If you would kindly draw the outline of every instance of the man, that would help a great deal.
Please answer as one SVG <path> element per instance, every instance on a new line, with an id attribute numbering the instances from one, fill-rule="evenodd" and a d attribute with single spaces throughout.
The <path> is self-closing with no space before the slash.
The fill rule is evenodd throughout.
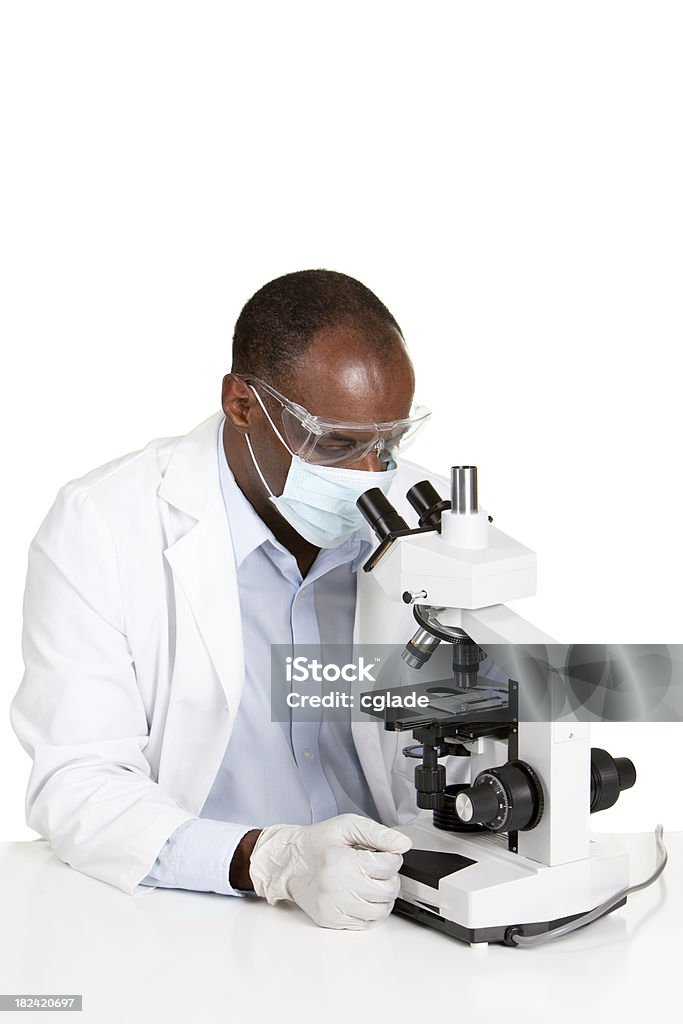
<path id="1" fill-rule="evenodd" d="M 270 649 L 273 644 L 350 643 L 353 637 L 358 573 L 373 544 L 354 502 L 370 486 L 405 490 L 420 477 L 398 468 L 395 457 L 429 414 L 412 410 L 414 375 L 401 332 L 389 310 L 363 284 L 343 274 L 317 270 L 288 274 L 265 285 L 247 302 L 235 326 L 232 370 L 223 380 L 221 410 L 184 437 L 161 439 L 64 485 L 31 544 L 24 605 L 24 676 L 10 711 L 14 730 L 34 762 L 26 798 L 27 823 L 48 840 L 61 860 L 135 895 L 151 885 L 293 900 L 322 926 L 359 929 L 388 916 L 398 891 L 398 871 L 409 842 L 399 831 L 376 823 L 397 824 L 415 811 L 412 782 L 394 747 L 387 753 L 373 723 L 270 722 Z"/>

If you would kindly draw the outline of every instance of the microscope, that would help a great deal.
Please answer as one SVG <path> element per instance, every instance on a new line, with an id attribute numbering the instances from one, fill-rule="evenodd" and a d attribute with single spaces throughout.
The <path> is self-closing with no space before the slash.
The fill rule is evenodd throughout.
<path id="1" fill-rule="evenodd" d="M 544 648 L 556 642 L 507 607 L 506 602 L 535 595 L 536 554 L 494 527 L 492 518 L 479 505 L 476 466 L 454 466 L 451 471 L 451 500 L 443 499 L 428 479 L 413 485 L 405 497 L 418 516 L 418 526 L 411 528 L 379 488 L 366 491 L 356 503 L 379 541 L 363 568 L 388 599 L 411 606 L 416 627 L 400 656 L 415 678 L 435 653 L 450 644 L 452 671 L 448 677 L 410 686 L 422 699 L 405 708 L 399 697 L 404 687 L 387 688 L 373 715 L 383 720 L 385 729 L 411 733 L 414 741 L 402 753 L 417 760 L 414 775 L 418 816 L 408 825 L 396 826 L 413 840 L 401 870 L 401 888 L 394 911 L 475 946 L 492 942 L 513 946 L 531 945 L 565 934 L 625 904 L 628 894 L 656 880 L 666 862 L 661 826 L 657 826 L 658 865 L 649 880 L 631 885 L 629 856 L 591 838 L 590 815 L 614 804 L 637 781 L 633 762 L 590 746 L 589 723 L 575 720 L 533 720 L 519 711 L 526 678 L 489 678 L 480 671 L 489 649 Z M 448 785 L 442 757 L 467 758 L 469 781 Z M 372 613 L 367 620 L 366 639 L 372 640 Z"/>

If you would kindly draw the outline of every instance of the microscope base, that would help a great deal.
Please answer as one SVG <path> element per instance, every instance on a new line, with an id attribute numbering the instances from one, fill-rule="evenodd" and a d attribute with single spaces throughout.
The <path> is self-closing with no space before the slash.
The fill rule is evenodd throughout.
<path id="1" fill-rule="evenodd" d="M 395 912 L 469 943 L 508 942 L 510 929 L 520 927 L 526 935 L 546 932 L 586 913 L 629 885 L 629 855 L 609 853 L 599 842 L 591 841 L 589 856 L 583 860 L 549 867 L 508 851 L 506 836 L 490 833 L 466 834 L 449 833 L 434 828 L 428 813 L 411 825 L 398 829 L 412 838 L 413 847 L 405 856 L 401 874 L 401 890 L 395 905 Z M 617 906 L 625 905 L 625 897 Z"/>
<path id="2" fill-rule="evenodd" d="M 393 912 L 409 918 L 418 923 L 429 927 L 474 946 L 496 943 L 515 945 L 508 937 L 510 930 L 515 925 L 502 925 L 490 928 L 468 929 L 454 922 L 447 920 L 417 904 L 411 903 L 399 897 L 395 903 Z M 575 915 L 551 921 L 524 924 L 523 929 L 525 935 L 545 933 L 579 916 Z M 624 897 L 620 902 L 610 909 L 609 913 L 624 906 L 628 900 Z"/>

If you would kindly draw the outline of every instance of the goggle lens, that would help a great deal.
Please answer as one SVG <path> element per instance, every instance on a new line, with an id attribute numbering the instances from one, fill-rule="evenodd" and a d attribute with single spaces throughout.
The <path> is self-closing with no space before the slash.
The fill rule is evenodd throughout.
<path id="1" fill-rule="evenodd" d="M 408 446 L 429 417 L 427 410 L 419 410 L 416 418 L 408 422 L 404 421 L 391 430 L 380 431 L 369 427 L 359 427 L 357 431 L 347 426 L 318 430 L 306 425 L 292 410 L 282 407 L 282 421 L 286 438 L 293 452 L 305 461 L 323 465 L 332 465 L 340 463 L 352 463 L 360 460 L 375 448 L 379 462 L 388 462 Z"/>

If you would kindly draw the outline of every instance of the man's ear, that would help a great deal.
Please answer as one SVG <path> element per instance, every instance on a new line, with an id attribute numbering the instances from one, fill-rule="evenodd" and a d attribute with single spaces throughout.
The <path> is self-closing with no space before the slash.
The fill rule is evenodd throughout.
<path id="1" fill-rule="evenodd" d="M 238 376 L 232 372 L 225 375 L 222 382 L 222 407 L 226 417 L 235 429 L 244 434 L 249 432 L 258 403 L 251 388 Z"/>

